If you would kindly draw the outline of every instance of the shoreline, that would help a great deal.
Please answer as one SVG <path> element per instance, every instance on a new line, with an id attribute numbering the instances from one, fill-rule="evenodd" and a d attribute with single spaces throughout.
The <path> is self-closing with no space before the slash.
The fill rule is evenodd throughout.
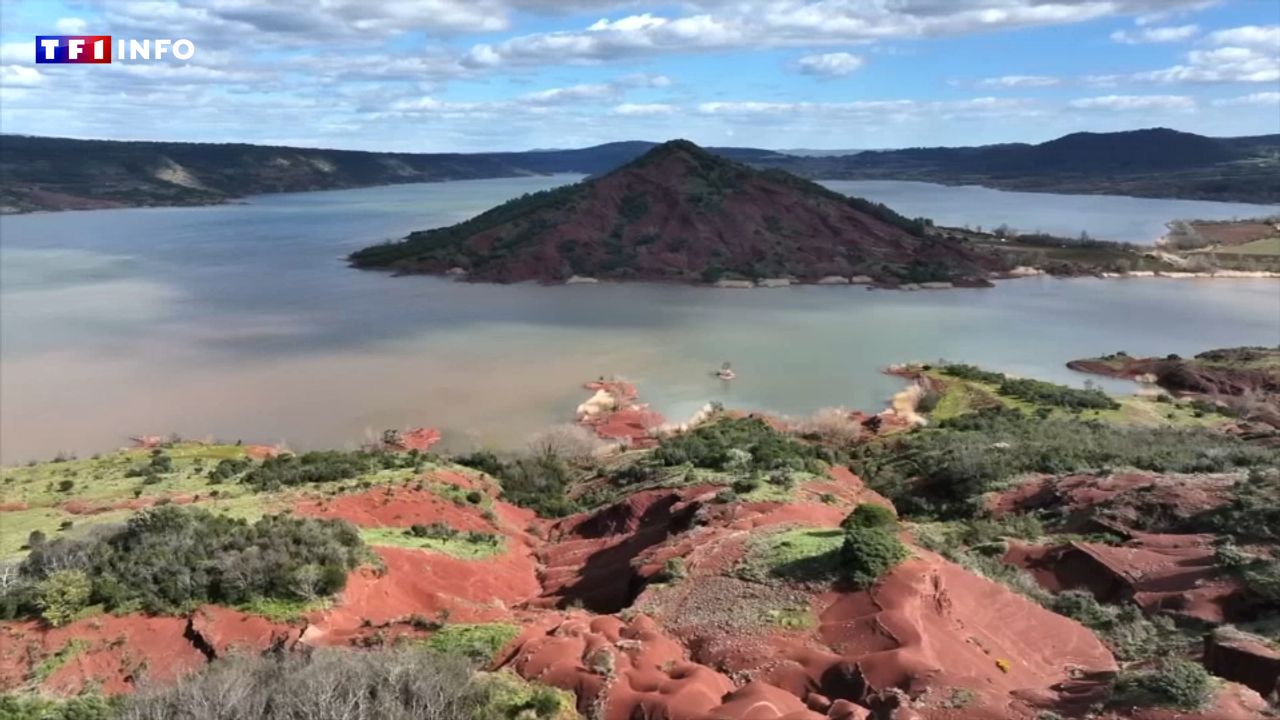
<path id="1" fill-rule="evenodd" d="M 1125 273 L 1105 272 L 1077 274 L 1053 274 L 1034 268 L 1016 268 L 1012 271 L 974 280 L 890 284 L 879 282 L 864 276 L 856 276 L 835 281 L 825 278 L 814 281 L 802 281 L 785 278 L 766 278 L 758 280 L 721 280 L 714 283 L 653 279 L 622 280 L 584 276 L 574 276 L 564 280 L 528 280 L 516 282 L 500 282 L 484 280 L 472 280 L 456 273 L 419 273 L 398 271 L 390 268 L 360 267 L 348 264 L 352 269 L 384 273 L 394 277 L 426 277 L 449 280 L 475 285 L 496 285 L 500 286 L 533 285 L 544 287 L 635 285 L 675 285 L 716 290 L 754 290 L 799 287 L 848 287 L 869 290 L 894 290 L 908 292 L 965 289 L 990 289 L 996 282 L 1038 278 L 1047 278 L 1061 280 L 1086 279 L 1119 280 L 1159 279 L 1172 280 L 1257 280 L 1280 279 L 1280 271 L 1257 271 L 1223 270 L 1212 272 L 1136 271 Z"/>

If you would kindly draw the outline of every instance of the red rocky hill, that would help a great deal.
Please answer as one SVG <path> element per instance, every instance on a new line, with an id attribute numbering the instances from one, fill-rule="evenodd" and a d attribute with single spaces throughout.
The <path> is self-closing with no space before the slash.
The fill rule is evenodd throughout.
<path id="1" fill-rule="evenodd" d="M 565 280 L 575 275 L 609 279 L 713 281 L 722 277 L 765 278 L 791 277 L 808 282 L 831 276 L 865 275 L 883 283 L 980 280 L 990 261 L 957 241 L 926 236 L 927 221 L 907 219 L 882 205 L 836 193 L 780 170 L 762 171 L 716 156 L 685 140 L 667 142 L 615 171 L 580 183 L 518 198 L 457 225 L 414 233 L 399 242 L 366 248 L 350 256 L 354 265 L 413 273 L 466 273 L 471 280 L 502 282 Z"/>

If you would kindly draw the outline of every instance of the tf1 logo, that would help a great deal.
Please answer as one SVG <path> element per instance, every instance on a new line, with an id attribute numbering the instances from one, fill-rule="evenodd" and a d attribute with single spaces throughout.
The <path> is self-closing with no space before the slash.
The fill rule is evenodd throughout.
<path id="1" fill-rule="evenodd" d="M 194 56 L 195 48 L 194 43 L 187 39 L 158 39 L 130 40 L 120 39 L 115 45 L 116 51 L 113 55 L 113 40 L 111 36 L 53 35 L 35 37 L 35 58 L 37 64 L 108 64 L 115 60 L 160 60 L 170 53 L 177 60 L 187 60 Z"/>

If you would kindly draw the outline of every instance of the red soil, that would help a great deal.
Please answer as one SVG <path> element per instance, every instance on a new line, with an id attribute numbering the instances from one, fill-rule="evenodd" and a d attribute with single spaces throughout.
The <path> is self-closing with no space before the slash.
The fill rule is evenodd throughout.
<path id="1" fill-rule="evenodd" d="M 86 644 L 77 652 L 67 651 L 68 659 L 50 675 L 41 686 L 45 691 L 61 695 L 74 695 L 95 684 L 106 694 L 130 692 L 143 680 L 162 682 L 171 681 L 200 667 L 207 657 L 185 638 L 188 623 L 187 618 L 99 615 L 75 622 L 61 628 L 47 629 L 35 622 L 3 623 L 0 629 L 0 691 L 11 691 L 20 688 L 41 662 L 63 649 L 73 640 Z"/>
<path id="2" fill-rule="evenodd" d="M 510 666 L 523 676 L 575 692 L 579 709 L 584 715 L 609 720 L 632 720 L 636 718 L 664 718 L 668 720 L 691 720 L 702 717 L 720 705 L 724 696 L 733 690 L 734 685 L 726 676 L 688 660 L 683 646 L 663 633 L 651 619 L 641 615 L 629 622 L 610 616 L 576 616 L 543 630 L 524 642 L 514 656 Z M 774 717 L 766 714 L 749 717 Z"/>
<path id="3" fill-rule="evenodd" d="M 471 504 L 459 505 L 428 490 L 418 490 L 411 486 L 389 485 L 368 490 L 360 493 L 310 499 L 299 502 L 295 507 L 295 513 L 301 516 L 345 520 L 361 527 L 388 527 L 407 528 L 415 524 L 444 523 L 458 530 L 494 531 L 493 524 L 483 518 L 481 508 Z"/>
<path id="4" fill-rule="evenodd" d="M 298 639 L 302 631 L 301 627 L 272 621 L 262 617 L 215 605 L 205 605 L 191 615 L 188 635 L 201 646 L 202 651 L 221 657 L 236 653 L 260 653 L 275 647 L 291 647 Z"/>
<path id="5" fill-rule="evenodd" d="M 463 560 L 437 553 L 405 548 L 375 547 L 386 570 L 361 569 L 352 574 L 333 608 L 308 615 L 310 625 L 303 634 L 302 641 L 314 645 L 341 644 L 360 634 L 361 625 L 367 623 L 375 625 L 404 621 L 415 615 L 434 621 L 444 610 L 452 622 L 486 622 L 511 618 L 511 608 L 536 596 L 540 589 L 537 581 L 535 560 L 525 547 L 517 547 L 497 557 L 480 560 Z"/>
<path id="6" fill-rule="evenodd" d="M 395 442 L 384 445 L 385 449 L 393 451 L 407 451 L 412 450 L 427 451 L 441 439 L 441 434 L 437 429 L 421 427 L 409 429 L 399 433 Z"/>
<path id="7" fill-rule="evenodd" d="M 245 454 L 250 458 L 260 460 L 277 457 L 284 451 L 281 447 L 275 446 L 256 444 L 244 446 Z"/>
<path id="8" fill-rule="evenodd" d="M 631 448 L 647 448 L 656 446 L 657 442 L 653 431 L 665 423 L 665 418 L 660 414 L 637 402 L 638 392 L 634 385 L 628 382 L 616 380 L 601 380 L 584 384 L 585 388 L 595 393 L 603 390 L 614 398 L 613 408 L 606 408 L 595 414 L 581 414 L 578 419 L 579 424 L 590 429 L 601 439 L 623 441 Z"/>
<path id="9" fill-rule="evenodd" d="M 20 511 L 28 509 L 28 505 L 26 502 L 16 501 L 14 502 L 0 503 L 0 512 L 7 512 Z"/>

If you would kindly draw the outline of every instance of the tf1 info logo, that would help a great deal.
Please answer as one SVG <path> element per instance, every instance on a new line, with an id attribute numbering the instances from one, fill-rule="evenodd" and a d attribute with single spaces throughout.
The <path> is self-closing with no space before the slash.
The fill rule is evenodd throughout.
<path id="1" fill-rule="evenodd" d="M 121 61 L 160 60 L 170 55 L 177 60 L 188 60 L 195 55 L 195 44 L 189 39 L 158 39 L 130 40 L 120 39 L 115 45 L 116 53 L 112 52 L 113 36 L 59 35 L 36 36 L 35 41 L 36 64 L 109 64 L 115 59 Z"/>

